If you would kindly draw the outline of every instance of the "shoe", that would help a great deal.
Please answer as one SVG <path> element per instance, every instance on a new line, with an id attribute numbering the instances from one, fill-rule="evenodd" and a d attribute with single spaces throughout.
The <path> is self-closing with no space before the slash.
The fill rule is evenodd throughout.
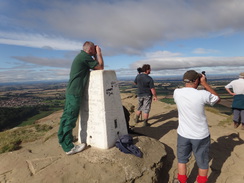
<path id="1" fill-rule="evenodd" d="M 133 129 L 129 128 L 128 131 L 129 134 L 133 134 L 134 133 Z"/>
<path id="2" fill-rule="evenodd" d="M 68 155 L 70 155 L 80 152 L 85 149 L 86 145 L 85 143 L 81 143 L 83 144 L 76 145 L 69 151 L 65 153 Z"/>
<path id="3" fill-rule="evenodd" d="M 244 130 L 244 123 L 242 123 L 242 125 L 241 129 Z"/>
<path id="4" fill-rule="evenodd" d="M 143 127 L 150 126 L 150 124 L 146 121 L 148 120 L 144 120 L 143 125 Z"/>
<path id="5" fill-rule="evenodd" d="M 172 183 L 180 183 L 180 181 L 176 178 L 175 178 Z"/>
<path id="6" fill-rule="evenodd" d="M 180 183 L 180 181 L 176 178 L 171 182 L 174 183 Z M 187 183 L 187 182 L 186 181 L 186 183 Z"/>
<path id="7" fill-rule="evenodd" d="M 135 120 L 134 118 L 134 122 L 136 125 L 139 121 L 139 117 L 141 116 L 136 116 Z"/>
<path id="8" fill-rule="evenodd" d="M 234 128 L 238 128 L 240 124 L 241 123 L 235 122 L 234 123 Z"/>

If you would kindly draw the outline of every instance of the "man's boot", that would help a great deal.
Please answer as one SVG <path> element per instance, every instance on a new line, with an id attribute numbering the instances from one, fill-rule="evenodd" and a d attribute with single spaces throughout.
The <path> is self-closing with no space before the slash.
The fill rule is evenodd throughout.
<path id="1" fill-rule="evenodd" d="M 135 121 L 134 119 L 135 124 L 139 122 L 139 117 L 141 116 L 138 116 L 136 115 Z"/>
<path id="2" fill-rule="evenodd" d="M 143 127 L 148 126 L 150 126 L 148 122 L 148 119 L 145 119 L 143 122 Z"/>

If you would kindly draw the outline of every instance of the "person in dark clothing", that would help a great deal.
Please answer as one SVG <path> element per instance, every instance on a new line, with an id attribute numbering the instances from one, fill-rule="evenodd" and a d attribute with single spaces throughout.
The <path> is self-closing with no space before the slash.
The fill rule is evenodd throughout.
<path id="1" fill-rule="evenodd" d="M 66 93 L 66 97 L 64 111 L 60 121 L 60 125 L 59 129 L 58 134 L 59 143 L 63 149 L 66 153 L 68 155 L 74 154 L 80 152 L 85 148 L 86 144 L 83 143 L 79 145 L 73 145 L 73 136 L 72 132 L 76 125 L 76 123 L 79 113 L 82 96 L 84 92 L 84 88 L 88 79 L 89 75 L 90 69 L 99 70 L 103 70 L 104 66 L 102 54 L 100 47 L 89 41 L 86 41 L 83 46 L 83 50 L 76 56 L 72 64 L 70 74 L 70 78 L 67 86 Z"/>
<path id="2" fill-rule="evenodd" d="M 143 121 L 143 126 L 149 126 L 148 122 L 149 114 L 151 107 L 152 99 L 156 101 L 157 99 L 156 91 L 154 85 L 154 81 L 149 75 L 151 71 L 151 68 L 149 64 L 144 64 L 142 67 L 142 72 L 135 77 L 134 83 L 137 85 L 138 89 L 137 93 L 138 101 L 138 107 L 136 113 L 135 123 L 138 123 L 140 115 L 143 113 L 144 123 Z"/>

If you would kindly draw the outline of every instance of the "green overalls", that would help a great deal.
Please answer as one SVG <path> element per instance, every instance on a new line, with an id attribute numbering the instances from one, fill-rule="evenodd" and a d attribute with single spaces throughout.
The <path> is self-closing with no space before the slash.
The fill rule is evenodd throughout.
<path id="1" fill-rule="evenodd" d="M 76 122 L 78 118 L 80 107 L 81 101 L 84 91 L 85 86 L 89 76 L 90 70 L 91 69 L 98 65 L 98 62 L 95 60 L 88 54 L 82 50 L 75 58 L 72 64 L 70 73 L 70 77 L 66 91 L 66 97 L 64 111 L 60 121 L 60 125 L 58 133 L 59 144 L 60 144 L 65 152 L 69 151 L 74 147 L 73 142 L 73 136 L 72 132 L 76 125 Z"/>

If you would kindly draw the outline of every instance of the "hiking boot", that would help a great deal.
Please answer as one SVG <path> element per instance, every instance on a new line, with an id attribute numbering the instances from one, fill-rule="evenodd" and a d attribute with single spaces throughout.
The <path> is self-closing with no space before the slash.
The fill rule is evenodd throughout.
<path id="1" fill-rule="evenodd" d="M 149 125 L 148 120 L 144 120 L 143 123 L 143 127 L 150 126 L 150 123 Z"/>
<path id="2" fill-rule="evenodd" d="M 141 116 L 136 116 L 136 118 L 134 120 L 135 124 L 139 122 L 139 117 Z"/>
<path id="3" fill-rule="evenodd" d="M 240 124 L 241 123 L 235 122 L 234 123 L 234 128 L 238 128 Z"/>
<path id="4" fill-rule="evenodd" d="M 80 152 L 85 149 L 86 145 L 85 143 L 81 143 L 83 144 L 76 145 L 69 151 L 65 153 L 68 155 L 70 155 Z"/>

